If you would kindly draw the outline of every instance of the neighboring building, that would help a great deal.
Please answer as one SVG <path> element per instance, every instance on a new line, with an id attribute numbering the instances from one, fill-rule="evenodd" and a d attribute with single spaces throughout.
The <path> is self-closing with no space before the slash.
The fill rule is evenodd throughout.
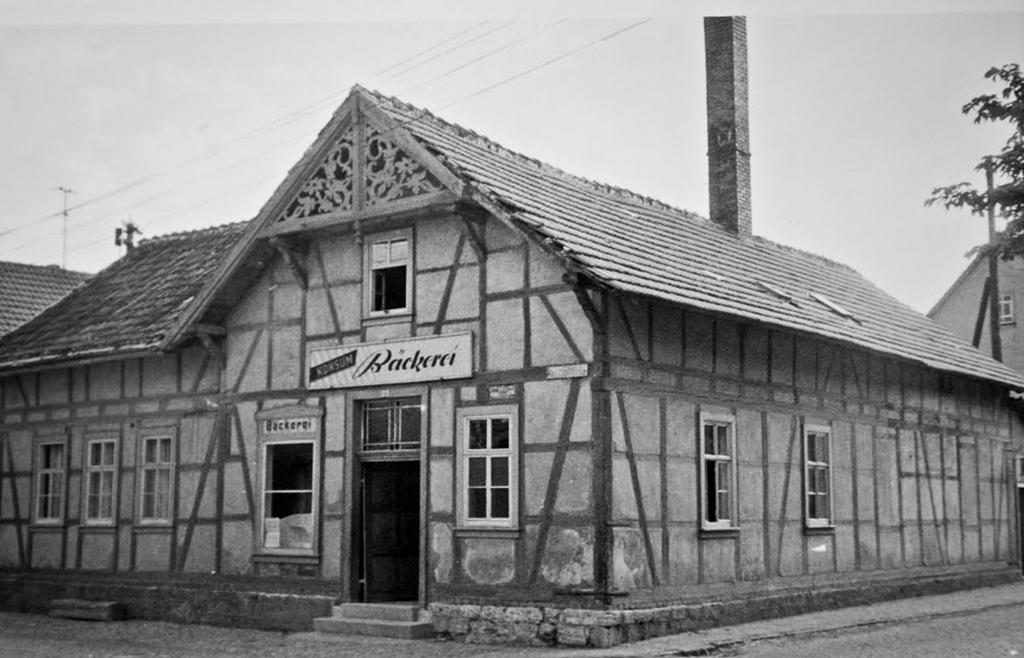
<path id="1" fill-rule="evenodd" d="M 742 20 L 716 19 L 708 23 L 711 221 L 630 192 L 570 176 L 399 101 L 356 87 L 253 221 L 148 240 L 72 295 L 0 341 L 0 566 L 0 606 L 37 610 L 49 597 L 82 596 L 124 601 L 133 616 L 283 628 L 306 628 L 334 602 L 412 601 L 442 633 L 469 640 L 603 645 L 722 622 L 1019 578 L 1020 548 L 1014 463 L 1024 428 L 1008 400 L 1024 379 L 887 295 L 843 265 L 750 235 L 744 27 Z M 347 607 L 351 615 L 405 610 Z"/>
<path id="2" fill-rule="evenodd" d="M 54 265 L 42 266 L 12 262 L 0 261 L 0 336 L 10 332 L 62 298 L 89 278 L 87 274 L 66 270 Z"/>
<path id="3" fill-rule="evenodd" d="M 975 343 L 982 352 L 991 354 L 991 327 L 986 286 L 989 270 L 987 257 L 976 256 L 958 278 L 928 313 L 929 317 L 949 329 L 956 335 L 966 341 Z M 1024 282 L 1024 259 L 998 260 L 998 302 L 999 330 L 1003 362 L 1010 367 L 1024 373 Z"/>

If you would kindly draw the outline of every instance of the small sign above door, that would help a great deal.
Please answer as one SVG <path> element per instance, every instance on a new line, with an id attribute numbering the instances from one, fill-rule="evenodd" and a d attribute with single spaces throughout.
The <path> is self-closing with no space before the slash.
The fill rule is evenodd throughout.
<path id="1" fill-rule="evenodd" d="M 462 333 L 412 339 L 311 349 L 307 377 L 307 388 L 313 389 L 344 388 L 362 386 L 388 385 L 417 382 L 466 378 L 472 376 L 472 333 Z"/>

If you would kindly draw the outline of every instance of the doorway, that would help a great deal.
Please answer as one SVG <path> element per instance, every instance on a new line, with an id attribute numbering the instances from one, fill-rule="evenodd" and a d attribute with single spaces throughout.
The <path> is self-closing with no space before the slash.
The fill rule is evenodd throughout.
<path id="1" fill-rule="evenodd" d="M 1017 488 L 1018 496 L 1017 506 L 1018 514 L 1018 524 L 1017 529 L 1020 554 L 1020 566 L 1024 572 L 1024 486 L 1018 484 Z M 1020 473 L 1020 466 L 1018 462 L 1018 473 Z"/>
<path id="2" fill-rule="evenodd" d="M 361 578 L 363 583 L 362 599 L 367 602 L 394 601 L 414 601 L 418 598 L 420 526 L 420 462 L 416 461 L 366 461 L 362 463 Z"/>

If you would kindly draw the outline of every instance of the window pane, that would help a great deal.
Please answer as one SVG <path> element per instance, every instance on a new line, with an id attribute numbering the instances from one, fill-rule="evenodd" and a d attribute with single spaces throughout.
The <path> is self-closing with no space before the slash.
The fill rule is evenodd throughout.
<path id="1" fill-rule="evenodd" d="M 374 405 L 369 403 L 364 408 L 364 429 L 365 435 L 363 441 L 364 445 L 381 444 L 387 444 L 389 436 L 389 419 L 390 413 L 387 408 L 378 404 Z"/>
<path id="2" fill-rule="evenodd" d="M 403 261 L 408 257 L 408 240 L 404 239 L 390 241 L 390 259 L 392 263 Z"/>
<path id="3" fill-rule="evenodd" d="M 507 486 L 509 483 L 509 466 L 507 457 L 493 457 L 491 460 L 491 486 Z"/>
<path id="4" fill-rule="evenodd" d="M 269 516 L 277 518 L 282 518 L 290 516 L 294 514 L 309 514 L 312 510 L 312 493 L 272 493 L 268 495 L 268 506 Z"/>
<path id="5" fill-rule="evenodd" d="M 389 267 L 378 271 L 382 274 L 383 284 L 383 290 L 381 294 L 383 302 L 383 308 L 377 310 L 384 310 L 401 309 L 406 307 L 406 265 L 394 267 Z"/>
<path id="6" fill-rule="evenodd" d="M 374 270 L 373 275 L 372 306 L 372 311 L 382 311 L 386 309 L 385 301 L 386 287 L 386 278 L 383 270 Z"/>
<path id="7" fill-rule="evenodd" d="M 704 425 L 704 454 L 715 454 L 715 429 L 714 425 Z"/>
<path id="8" fill-rule="evenodd" d="M 469 458 L 469 481 L 468 483 L 470 487 L 479 486 L 486 486 L 486 465 L 487 459 L 484 457 Z"/>
<path id="9" fill-rule="evenodd" d="M 807 461 L 812 462 L 817 461 L 817 440 L 818 436 L 813 433 L 809 433 L 807 437 Z"/>
<path id="10" fill-rule="evenodd" d="M 491 429 L 492 433 L 491 442 L 492 449 L 507 449 L 509 446 L 509 420 L 506 418 L 495 418 L 491 420 Z"/>
<path id="11" fill-rule="evenodd" d="M 492 489 L 491 518 L 500 519 L 505 519 L 509 517 L 509 490 L 505 488 Z"/>
<path id="12" fill-rule="evenodd" d="M 718 500 L 717 510 L 718 514 L 718 520 L 722 521 L 727 520 L 732 516 L 729 512 L 731 506 L 730 501 L 729 492 L 725 491 L 720 491 L 717 496 Z"/>
<path id="13" fill-rule="evenodd" d="M 386 264 L 388 261 L 389 246 L 387 242 L 379 242 L 372 245 L 372 263 L 375 265 L 382 264 Z"/>
<path id="14" fill-rule="evenodd" d="M 142 472 L 142 487 L 141 487 L 143 495 L 151 494 L 155 492 L 155 470 L 147 469 Z"/>
<path id="15" fill-rule="evenodd" d="M 89 465 L 93 466 L 101 464 L 101 444 L 97 442 L 89 443 L 90 450 Z"/>
<path id="16" fill-rule="evenodd" d="M 717 483 L 715 462 L 710 460 L 705 462 L 705 500 L 706 502 L 705 519 L 710 522 L 718 521 L 717 506 Z"/>
<path id="17" fill-rule="evenodd" d="M 309 443 L 296 443 L 294 444 L 274 444 L 267 446 L 267 455 L 270 489 L 277 491 L 282 490 L 312 490 L 313 454 L 313 445 Z"/>
<path id="18" fill-rule="evenodd" d="M 487 420 L 481 419 L 474 419 L 469 421 L 469 449 L 475 450 L 487 448 Z"/>
<path id="19" fill-rule="evenodd" d="M 407 404 L 401 407 L 400 412 L 401 424 L 400 422 L 401 432 L 400 440 L 404 444 L 417 444 L 420 442 L 421 422 L 421 412 L 418 404 L 412 405 Z"/>
<path id="20" fill-rule="evenodd" d="M 829 446 L 828 435 L 822 434 L 818 437 L 819 444 L 818 451 L 818 461 L 825 463 L 829 463 Z"/>
<path id="21" fill-rule="evenodd" d="M 470 488 L 468 492 L 468 516 L 471 518 L 486 518 L 487 507 L 486 500 L 486 489 L 482 488 Z"/>
<path id="22" fill-rule="evenodd" d="M 718 449 L 718 455 L 731 455 L 731 452 L 729 444 L 729 427 L 726 425 L 717 425 Z"/>
<path id="23" fill-rule="evenodd" d="M 716 463 L 717 477 L 717 488 L 720 490 L 730 490 L 730 469 L 731 465 L 730 462 L 724 462 L 720 461 Z"/>
<path id="24" fill-rule="evenodd" d="M 157 441 L 152 439 L 147 439 L 144 443 L 144 463 L 153 463 L 157 461 Z"/>
<path id="25" fill-rule="evenodd" d="M 115 445 L 114 442 L 102 442 L 102 464 L 109 466 L 114 464 L 114 449 Z"/>
<path id="26" fill-rule="evenodd" d="M 171 438 L 165 438 L 160 440 L 160 461 L 167 463 L 171 462 Z"/>

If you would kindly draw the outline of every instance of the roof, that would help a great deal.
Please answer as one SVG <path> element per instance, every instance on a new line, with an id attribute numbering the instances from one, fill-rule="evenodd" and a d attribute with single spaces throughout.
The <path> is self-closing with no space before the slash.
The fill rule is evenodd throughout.
<path id="1" fill-rule="evenodd" d="M 41 311 L 56 302 L 89 278 L 88 274 L 64 269 L 54 265 L 43 266 L 12 262 L 0 261 L 0 336 L 8 333 L 29 320 Z"/>
<path id="2" fill-rule="evenodd" d="M 259 251 L 267 249 L 260 230 L 274 224 L 302 181 L 317 165 L 323 146 L 341 138 L 355 113 L 384 131 L 458 198 L 481 205 L 510 227 L 532 238 L 574 270 L 611 289 L 801 332 L 924 364 L 936 369 L 1024 387 L 1024 377 L 970 346 L 939 325 L 888 295 L 845 265 L 754 236 L 742 238 L 693 213 L 625 190 L 577 177 L 513 151 L 418 108 L 357 86 L 252 222 L 148 240 L 75 293 L 0 343 L 0 367 L 119 351 L 168 349 L 188 335 L 189 327 L 226 299 L 238 299 L 230 290 L 244 270 L 259 267 Z"/>
<path id="3" fill-rule="evenodd" d="M 244 222 L 168 235 L 143 241 L 121 258 L 26 324 L 0 339 L 0 364 L 6 367 L 28 366 L 49 361 L 97 356 L 155 349 L 160 343 L 168 329 L 205 283 L 206 278 L 222 259 L 224 252 L 236 243 L 248 223 Z"/>
<path id="4" fill-rule="evenodd" d="M 516 222 L 546 239 L 549 246 L 594 279 L 614 289 L 799 331 L 914 361 L 942 371 L 959 373 L 1024 387 L 1024 377 L 954 336 L 950 331 L 900 302 L 845 265 L 755 236 L 741 238 L 707 219 L 635 193 L 574 176 L 503 147 L 479 135 L 398 100 L 358 88 L 358 92 L 433 153 L 444 166 L 505 208 Z"/>

